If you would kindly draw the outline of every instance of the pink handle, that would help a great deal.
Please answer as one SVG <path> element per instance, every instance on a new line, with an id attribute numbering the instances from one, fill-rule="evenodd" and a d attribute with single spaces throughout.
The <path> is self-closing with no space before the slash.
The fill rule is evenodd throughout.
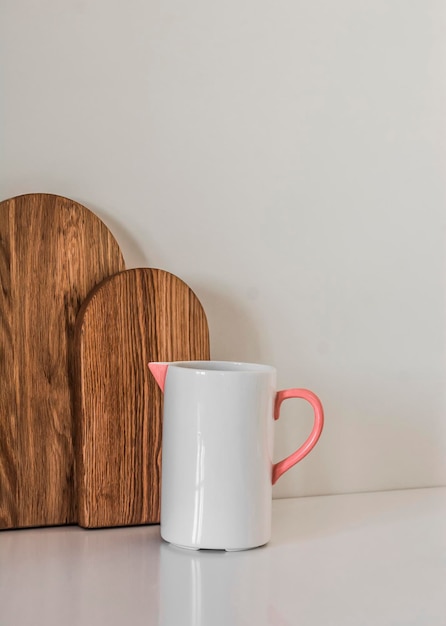
<path id="1" fill-rule="evenodd" d="M 318 397 L 311 391 L 304 389 L 290 389 L 277 392 L 276 396 L 274 414 L 274 419 L 277 420 L 280 415 L 280 406 L 283 401 L 290 398 L 302 398 L 308 401 L 312 405 L 314 412 L 314 422 L 312 431 L 306 441 L 293 453 L 281 461 L 273 465 L 272 484 L 276 483 L 280 476 L 305 457 L 313 448 L 316 444 L 321 434 L 324 423 L 324 414 L 322 405 Z"/>

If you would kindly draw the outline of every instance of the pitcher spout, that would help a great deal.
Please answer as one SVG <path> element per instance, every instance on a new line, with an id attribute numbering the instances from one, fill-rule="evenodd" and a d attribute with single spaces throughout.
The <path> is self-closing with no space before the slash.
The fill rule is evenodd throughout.
<path id="1" fill-rule="evenodd" d="M 162 391 L 164 392 L 165 381 L 168 367 L 169 367 L 169 363 L 163 362 L 149 362 L 148 366 L 157 383 Z"/>

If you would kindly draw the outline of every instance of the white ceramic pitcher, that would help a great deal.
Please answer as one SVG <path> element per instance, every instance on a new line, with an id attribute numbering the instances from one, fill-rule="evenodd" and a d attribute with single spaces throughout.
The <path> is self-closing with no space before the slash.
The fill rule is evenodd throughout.
<path id="1" fill-rule="evenodd" d="M 164 394 L 161 499 L 161 535 L 166 541 L 185 548 L 237 550 L 252 548 L 267 543 L 271 535 L 272 486 L 281 475 L 310 452 L 317 442 L 322 431 L 324 418 L 321 402 L 314 393 L 305 389 L 276 390 L 276 370 L 266 365 L 217 361 L 185 361 L 169 363 L 150 363 L 149 367 Z M 295 452 L 280 462 L 272 464 L 274 419 L 278 419 L 282 401 L 291 397 L 305 399 L 312 405 L 314 412 L 314 426 L 308 438 Z"/>

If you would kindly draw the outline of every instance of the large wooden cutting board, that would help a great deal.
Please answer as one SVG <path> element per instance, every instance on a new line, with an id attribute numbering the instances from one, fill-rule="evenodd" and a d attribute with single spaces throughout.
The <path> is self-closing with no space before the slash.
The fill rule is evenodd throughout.
<path id="1" fill-rule="evenodd" d="M 76 417 L 78 428 L 77 451 L 78 485 L 78 523 L 85 527 L 106 527 L 160 522 L 160 475 L 162 404 L 161 393 L 147 366 L 149 361 L 209 359 L 209 332 L 204 310 L 192 290 L 179 278 L 163 270 L 143 268 L 124 271 L 106 280 L 88 297 L 81 309 L 76 324 L 77 394 Z"/>
<path id="2" fill-rule="evenodd" d="M 76 521 L 76 505 L 74 475 L 72 371 L 72 354 L 75 319 L 82 301 L 95 285 L 108 276 L 124 269 L 124 262 L 117 243 L 102 221 L 86 208 L 69 199 L 49 194 L 28 194 L 0 202 L 0 528 L 11 528 L 72 523 Z"/>

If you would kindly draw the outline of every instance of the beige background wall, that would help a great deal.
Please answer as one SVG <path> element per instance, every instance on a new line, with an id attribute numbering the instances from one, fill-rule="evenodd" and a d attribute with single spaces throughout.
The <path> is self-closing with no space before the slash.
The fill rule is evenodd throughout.
<path id="1" fill-rule="evenodd" d="M 0 199 L 39 190 L 65 195 L 86 204 L 109 225 L 123 248 L 128 266 L 158 266 L 175 273 L 191 285 L 206 307 L 211 329 L 213 358 L 265 361 L 278 367 L 279 386 L 308 386 L 319 394 L 326 407 L 326 429 L 317 450 L 277 484 L 276 497 L 446 484 L 445 356 L 446 4 L 440 0 L 337 0 L 301 1 L 227 0 L 223 2 L 132 0 L 2 0 L 0 7 Z M 307 408 L 294 401 L 277 425 L 276 457 L 284 456 L 310 429 L 310 416 Z"/>

